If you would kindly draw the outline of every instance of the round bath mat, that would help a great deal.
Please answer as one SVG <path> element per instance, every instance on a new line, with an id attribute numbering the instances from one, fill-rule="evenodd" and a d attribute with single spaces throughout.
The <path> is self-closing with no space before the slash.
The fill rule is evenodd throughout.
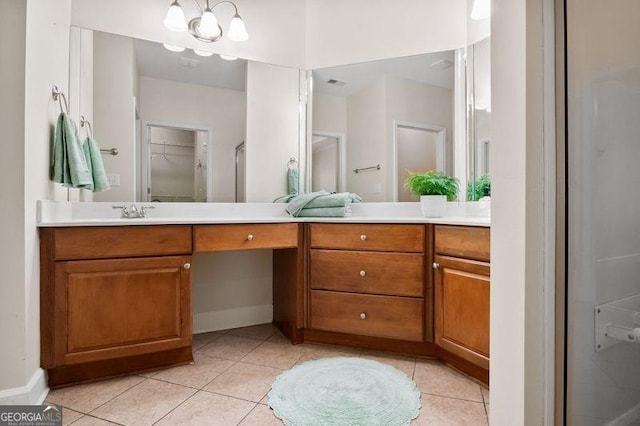
<path id="1" fill-rule="evenodd" d="M 417 389 L 415 383 L 402 372 L 390 366 L 374 361 L 361 358 L 347 357 L 337 357 L 310 361 L 295 367 L 281 374 L 276 378 L 268 395 L 268 402 L 275 415 L 288 426 L 357 426 L 396 426 L 409 425 L 411 420 L 418 416 L 420 407 L 420 393 Z"/>

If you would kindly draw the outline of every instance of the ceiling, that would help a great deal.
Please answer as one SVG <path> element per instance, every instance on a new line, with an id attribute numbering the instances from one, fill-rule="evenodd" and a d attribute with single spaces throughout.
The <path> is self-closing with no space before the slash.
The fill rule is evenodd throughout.
<path id="1" fill-rule="evenodd" d="M 246 84 L 246 69 L 247 61 L 242 59 L 231 61 L 221 59 L 217 54 L 207 57 L 199 56 L 189 49 L 179 53 L 170 51 L 164 48 L 162 44 L 136 39 L 135 44 L 136 57 L 140 75 L 160 79 L 244 91 Z"/>
<path id="2" fill-rule="evenodd" d="M 444 60 L 454 64 L 454 52 L 450 51 L 440 52 L 397 58 L 313 70 L 313 78 L 314 92 L 337 96 L 349 96 L 363 89 L 384 76 L 391 76 L 413 80 L 440 87 L 453 88 L 454 76 L 454 67 L 452 66 L 444 70 L 433 67 L 431 65 Z M 341 86 L 326 83 L 330 78 L 347 83 Z"/>

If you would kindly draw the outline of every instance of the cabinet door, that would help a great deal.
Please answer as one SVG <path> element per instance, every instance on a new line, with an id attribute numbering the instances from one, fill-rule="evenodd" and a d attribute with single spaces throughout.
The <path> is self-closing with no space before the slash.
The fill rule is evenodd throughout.
<path id="1" fill-rule="evenodd" d="M 489 369 L 489 333 L 490 271 L 488 263 L 445 256 L 435 256 L 435 334 L 436 344 L 444 349 L 465 359 L 485 369 Z"/>
<path id="2" fill-rule="evenodd" d="M 55 269 L 55 359 L 57 365 L 64 365 L 110 359 L 191 346 L 191 285 L 190 256 L 172 256 L 148 258 L 57 262 Z"/>

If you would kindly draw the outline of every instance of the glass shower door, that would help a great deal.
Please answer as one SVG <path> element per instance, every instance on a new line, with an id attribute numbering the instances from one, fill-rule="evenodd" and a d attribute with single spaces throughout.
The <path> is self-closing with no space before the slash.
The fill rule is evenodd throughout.
<path id="1" fill-rule="evenodd" d="M 567 172 L 568 228 L 566 344 L 566 419 L 568 425 L 640 425 L 640 24 L 640 0 L 566 0 L 567 82 Z"/>

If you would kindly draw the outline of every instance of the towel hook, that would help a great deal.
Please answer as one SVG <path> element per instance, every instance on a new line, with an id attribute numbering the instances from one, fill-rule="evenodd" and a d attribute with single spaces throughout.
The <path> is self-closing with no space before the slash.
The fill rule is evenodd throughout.
<path id="1" fill-rule="evenodd" d="M 52 97 L 54 101 L 58 101 L 61 112 L 68 114 L 69 109 L 68 108 L 68 103 L 65 95 L 62 91 L 61 92 L 55 84 L 52 88 Z M 63 110 L 63 106 L 62 101 L 64 101 L 64 105 L 65 107 Z"/>
<path id="2" fill-rule="evenodd" d="M 293 157 L 291 157 L 288 162 L 288 167 L 291 168 L 297 167 L 297 160 Z"/>
<path id="3" fill-rule="evenodd" d="M 81 116 L 80 119 L 80 123 L 81 127 L 85 127 L 85 125 L 86 125 L 88 129 L 88 133 L 91 138 L 93 138 L 93 133 L 91 123 L 87 120 L 86 120 L 84 116 Z"/>

